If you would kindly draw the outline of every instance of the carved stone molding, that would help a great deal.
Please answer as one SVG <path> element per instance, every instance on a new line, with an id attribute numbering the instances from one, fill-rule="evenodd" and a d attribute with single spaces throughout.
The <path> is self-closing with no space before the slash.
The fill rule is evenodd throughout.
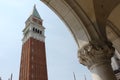
<path id="1" fill-rule="evenodd" d="M 115 49 L 113 48 L 111 43 L 105 44 L 104 45 L 102 44 L 103 45 L 96 43 L 90 43 L 86 45 L 82 48 L 78 50 L 78 54 L 79 62 L 84 65 L 88 67 L 89 68 L 91 68 L 93 66 L 102 64 L 107 63 L 111 63 L 111 57 L 113 56 Z"/>

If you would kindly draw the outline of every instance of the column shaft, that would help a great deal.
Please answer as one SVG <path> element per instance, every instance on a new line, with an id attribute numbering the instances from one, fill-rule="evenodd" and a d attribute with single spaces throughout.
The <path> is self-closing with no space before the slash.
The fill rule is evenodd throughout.
<path id="1" fill-rule="evenodd" d="M 102 64 L 95 66 L 94 67 L 90 69 L 90 71 L 92 74 L 93 80 L 116 80 L 116 78 L 113 72 L 111 65 L 108 63 L 104 64 Z"/>

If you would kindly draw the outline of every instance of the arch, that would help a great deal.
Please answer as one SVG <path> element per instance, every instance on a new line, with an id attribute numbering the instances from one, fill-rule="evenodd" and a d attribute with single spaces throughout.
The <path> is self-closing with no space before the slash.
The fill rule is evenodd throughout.
<path id="1" fill-rule="evenodd" d="M 33 31 L 35 31 L 35 28 L 33 26 Z"/>
<path id="2" fill-rule="evenodd" d="M 79 49 L 80 48 L 85 45 L 89 43 L 87 42 L 94 40 L 92 41 L 97 40 L 99 39 L 99 38 L 98 34 L 94 27 L 94 26 L 90 20 L 86 15 L 85 13 L 80 6 L 81 5 L 78 5 L 76 1 L 72 0 L 40 0 L 42 1 L 54 11 L 61 19 L 67 26 L 72 34 L 75 40 L 78 45 Z"/>
<path id="3" fill-rule="evenodd" d="M 117 29 L 118 30 L 120 31 L 120 4 L 116 5 L 116 6 L 112 11 L 108 18 L 109 22 L 113 24 Z"/>
<path id="4" fill-rule="evenodd" d="M 120 44 L 120 10 L 119 12 L 120 8 L 120 3 L 118 3 L 113 9 L 110 14 L 106 23 L 107 27 L 106 25 L 106 34 L 108 38 L 113 44 L 114 48 L 120 53 L 120 46 L 119 48 Z"/>
<path id="5" fill-rule="evenodd" d="M 108 40 L 112 42 L 115 49 L 120 53 L 120 32 L 119 34 L 120 31 L 112 22 L 108 20 L 107 23 L 106 30 L 107 38 L 110 39 Z"/>
<path id="6" fill-rule="evenodd" d="M 37 34 L 38 29 L 36 27 L 35 31 Z"/>

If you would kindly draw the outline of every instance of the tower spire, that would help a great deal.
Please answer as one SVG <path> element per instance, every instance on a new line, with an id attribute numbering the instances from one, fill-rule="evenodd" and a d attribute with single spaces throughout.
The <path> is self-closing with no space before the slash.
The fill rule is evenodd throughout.
<path id="1" fill-rule="evenodd" d="M 36 8 L 36 4 L 34 4 L 33 10 L 31 15 L 40 19 L 41 19 L 41 18 Z"/>
<path id="2" fill-rule="evenodd" d="M 87 80 L 86 77 L 86 75 L 84 75 L 84 79 Z"/>
<path id="3" fill-rule="evenodd" d="M 74 80 L 76 80 L 75 73 L 73 71 Z"/>
<path id="4" fill-rule="evenodd" d="M 11 75 L 10 80 L 12 80 L 13 76 L 12 72 Z"/>

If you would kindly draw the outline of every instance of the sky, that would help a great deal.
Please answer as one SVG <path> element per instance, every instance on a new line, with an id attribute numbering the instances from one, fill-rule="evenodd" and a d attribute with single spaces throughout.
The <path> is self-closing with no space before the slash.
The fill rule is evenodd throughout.
<path id="1" fill-rule="evenodd" d="M 32 12 L 34 4 L 36 4 L 37 9 L 40 15 L 43 20 L 43 26 L 46 28 L 45 31 L 46 40 L 45 38 L 46 50 L 47 64 L 48 76 L 48 80 L 74 80 L 73 72 L 75 73 L 76 79 L 77 80 L 84 80 L 84 76 L 88 77 L 87 78 L 87 80 L 92 80 L 91 77 L 91 75 L 88 69 L 84 66 L 80 64 L 79 63 L 77 56 L 77 52 L 78 50 L 77 45 L 74 40 L 72 35 L 67 27 L 52 10 L 48 8 L 45 4 L 38 0 L 0 0 L 0 77 L 2 77 L 2 80 L 8 80 L 9 76 L 10 78 L 11 73 L 13 73 L 13 80 L 19 80 L 20 61 L 21 55 L 22 41 L 23 35 L 22 31 L 25 27 L 25 22 L 30 15 L 31 11 Z"/>

